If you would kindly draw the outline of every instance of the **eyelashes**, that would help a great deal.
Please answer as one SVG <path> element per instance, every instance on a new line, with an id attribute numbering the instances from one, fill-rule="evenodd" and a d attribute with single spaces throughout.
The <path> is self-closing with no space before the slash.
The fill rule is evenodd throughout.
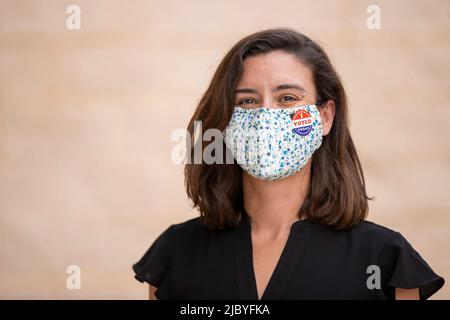
<path id="1" fill-rule="evenodd" d="M 299 101 L 301 101 L 303 97 L 302 98 L 298 98 L 290 95 L 285 95 L 281 97 L 280 96 L 279 102 L 284 103 L 289 103 Z M 255 104 L 258 104 L 258 102 L 253 98 L 244 98 L 238 101 L 237 105 Z"/>
<path id="2" fill-rule="evenodd" d="M 240 105 L 244 104 L 245 101 L 253 100 L 255 99 L 250 98 L 246 98 L 241 100 L 238 102 L 238 105 Z"/>

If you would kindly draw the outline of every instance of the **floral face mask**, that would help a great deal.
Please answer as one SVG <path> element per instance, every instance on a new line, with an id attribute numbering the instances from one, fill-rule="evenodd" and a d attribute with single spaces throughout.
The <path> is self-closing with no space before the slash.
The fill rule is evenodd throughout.
<path id="1" fill-rule="evenodd" d="M 262 180 L 278 180 L 294 174 L 302 169 L 315 151 L 319 148 L 322 142 L 322 125 L 319 112 L 316 105 L 304 105 L 291 108 L 260 108 L 248 109 L 235 106 L 231 119 L 225 131 L 225 143 L 240 166 L 251 175 Z"/>

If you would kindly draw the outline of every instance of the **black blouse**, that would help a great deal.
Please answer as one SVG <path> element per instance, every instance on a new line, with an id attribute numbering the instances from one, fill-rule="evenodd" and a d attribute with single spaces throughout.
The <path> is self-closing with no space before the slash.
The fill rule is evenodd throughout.
<path id="1" fill-rule="evenodd" d="M 395 299 L 395 287 L 406 288 L 420 288 L 420 299 L 427 299 L 444 285 L 444 279 L 436 274 L 400 233 L 367 221 L 345 230 L 338 230 L 307 220 L 298 220 L 292 224 L 287 242 L 261 299 Z M 133 265 L 136 279 L 157 287 L 155 294 L 158 299 L 258 299 L 256 283 L 253 269 L 251 227 L 249 220 L 245 217 L 238 227 L 219 231 L 212 231 L 203 224 L 198 217 L 182 223 L 172 225 L 158 237 L 140 260 Z"/>

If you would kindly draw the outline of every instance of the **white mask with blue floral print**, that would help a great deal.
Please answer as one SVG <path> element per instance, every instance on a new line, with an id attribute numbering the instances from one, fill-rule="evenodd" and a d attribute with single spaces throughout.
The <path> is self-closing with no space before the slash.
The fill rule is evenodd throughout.
<path id="1" fill-rule="evenodd" d="M 240 166 L 251 175 L 262 180 L 275 180 L 291 176 L 302 169 L 315 151 L 319 148 L 322 142 L 322 125 L 319 112 L 316 105 L 304 105 L 291 108 L 255 108 L 251 109 L 235 106 L 231 119 L 225 131 L 225 143 Z"/>

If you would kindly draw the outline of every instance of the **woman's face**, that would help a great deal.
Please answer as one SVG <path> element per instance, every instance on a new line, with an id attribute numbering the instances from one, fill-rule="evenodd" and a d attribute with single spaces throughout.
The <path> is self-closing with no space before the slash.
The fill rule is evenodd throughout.
<path id="1" fill-rule="evenodd" d="M 312 73 L 295 55 L 279 50 L 268 53 L 249 57 L 244 60 L 243 70 L 243 74 L 236 88 L 234 103 L 244 108 L 256 108 L 260 107 L 273 108 L 286 108 L 317 103 L 316 98 L 316 91 L 313 80 Z M 335 112 L 335 103 L 330 99 L 324 106 L 319 108 L 322 123 L 323 135 L 327 135 L 331 128 Z"/>
<path id="2" fill-rule="evenodd" d="M 235 93 L 235 105 L 247 108 L 267 107 L 268 108 L 283 108 L 294 107 L 299 105 L 312 104 L 316 103 L 316 92 L 312 76 L 312 72 L 292 54 L 291 54 L 279 50 L 268 53 L 249 57 L 244 60 L 243 74 L 237 86 Z"/>

